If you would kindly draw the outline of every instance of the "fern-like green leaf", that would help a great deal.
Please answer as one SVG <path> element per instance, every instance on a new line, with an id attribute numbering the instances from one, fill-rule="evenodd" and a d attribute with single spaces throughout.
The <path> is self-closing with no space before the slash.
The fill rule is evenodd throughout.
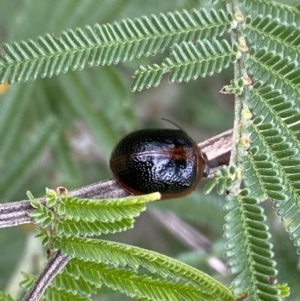
<path id="1" fill-rule="evenodd" d="M 275 266 L 275 262 L 273 258 L 272 246 L 269 240 L 268 228 L 264 222 L 265 216 L 262 209 L 258 204 L 257 200 L 248 196 L 248 192 L 244 190 L 237 196 L 232 196 L 228 197 L 228 202 L 225 207 L 230 212 L 226 215 L 225 236 L 228 240 L 226 247 L 226 254 L 229 258 L 228 265 L 232 273 L 237 273 L 238 275 L 234 280 L 232 284 L 234 293 L 238 295 L 242 295 L 248 292 L 250 296 L 249 300 L 280 300 L 276 287 L 269 284 L 271 279 L 275 278 L 277 273 Z"/>
<path id="2" fill-rule="evenodd" d="M 38 224 L 42 224 L 40 225 L 45 228 L 49 226 L 52 222 L 54 218 L 54 214 L 53 214 L 52 210 L 51 210 L 41 203 L 35 200 L 34 203 L 32 200 L 31 203 L 32 207 L 35 208 L 34 210 L 30 211 L 28 215 L 33 219 L 34 223 Z"/>
<path id="3" fill-rule="evenodd" d="M 85 235 L 90 236 L 94 236 L 102 234 L 115 233 L 128 230 L 132 228 L 135 220 L 132 218 L 125 218 L 118 220 L 106 222 L 102 221 L 94 221 L 90 222 L 79 220 L 79 221 L 60 218 L 57 228 L 57 233 L 69 237 Z"/>
<path id="4" fill-rule="evenodd" d="M 80 276 L 75 277 L 74 273 L 71 277 L 69 273 L 67 273 L 64 268 L 64 272 L 60 274 L 55 277 L 51 286 L 54 287 L 60 291 L 65 291 L 74 295 L 85 296 L 91 296 L 91 294 L 96 293 L 98 287 L 99 288 L 100 287 L 100 283 L 97 284 L 97 286 L 94 285 L 81 276 Z"/>
<path id="5" fill-rule="evenodd" d="M 112 267 L 102 263 L 98 263 L 82 261 L 77 259 L 72 259 L 65 268 L 67 269 L 71 275 L 77 268 L 78 272 L 74 275 L 80 274 L 84 279 L 97 286 L 103 283 L 114 290 L 120 291 L 131 297 L 136 299 L 159 300 L 166 300 L 174 300 L 179 301 L 183 299 L 186 300 L 193 300 L 198 301 L 199 299 L 212 301 L 216 300 L 215 297 L 204 291 L 202 291 L 194 284 L 174 282 L 169 280 L 155 279 L 145 275 L 138 275 L 135 271 Z"/>
<path id="6" fill-rule="evenodd" d="M 132 228 L 136 217 L 143 211 L 146 209 L 145 202 L 157 200 L 160 196 L 159 192 L 141 196 L 128 197 L 120 199 L 110 199 L 106 200 L 84 199 L 73 198 L 69 196 L 62 196 L 58 211 L 60 218 L 57 227 L 57 232 L 68 237 L 73 236 L 87 235 L 90 236 L 103 234 L 120 232 Z"/>
<path id="7" fill-rule="evenodd" d="M 255 123 L 257 124 L 262 123 L 264 124 L 271 123 L 273 127 L 273 133 L 267 132 L 269 136 L 273 136 L 281 134 L 281 139 L 286 137 L 290 144 L 291 143 L 290 147 L 300 148 L 300 144 L 299 140 L 300 136 L 299 132 L 300 128 L 298 124 L 300 120 L 300 112 L 293 99 L 289 99 L 279 90 L 274 89 L 273 85 L 264 86 L 258 81 L 246 95 L 246 100 L 254 116 L 259 116 Z M 263 125 L 262 131 L 270 129 L 270 125 Z M 266 143 L 275 143 L 275 141 L 271 141 L 270 137 Z M 256 142 L 253 146 L 258 145 Z"/>
<path id="8" fill-rule="evenodd" d="M 277 212 L 283 221 L 289 222 L 287 229 L 291 234 L 291 238 L 295 240 L 295 245 L 299 247 L 300 243 L 299 239 L 300 237 L 299 227 L 300 223 L 299 217 L 300 211 L 299 204 L 300 196 L 299 198 L 300 188 L 299 184 L 300 174 L 299 168 L 300 160 L 296 157 L 294 157 L 296 150 L 291 148 L 291 144 L 284 142 L 279 142 L 274 144 L 270 144 L 267 142 L 268 138 L 264 135 L 269 135 L 261 130 L 259 126 L 254 123 L 250 128 L 251 130 L 251 135 L 250 140 L 259 142 L 263 146 L 258 151 L 252 148 L 243 163 L 245 168 L 244 177 L 246 184 L 251 184 L 247 178 L 252 174 L 252 182 L 255 182 L 255 177 L 257 177 L 257 181 L 262 185 L 260 189 L 273 200 L 275 201 L 274 205 L 277 209 Z M 272 139 L 277 139 L 282 141 L 282 134 L 272 137 Z M 263 168 L 267 164 L 269 168 Z M 256 173 L 252 173 L 254 169 Z M 270 168 L 272 164 L 272 169 Z"/>
<path id="9" fill-rule="evenodd" d="M 244 172 L 244 180 L 246 185 L 251 191 L 251 195 L 259 200 L 264 201 L 268 197 L 278 200 L 284 201 L 286 197 L 284 193 L 284 186 L 280 178 L 274 162 L 271 161 L 269 155 L 265 153 L 256 154 L 257 148 L 253 147 L 249 152 L 247 156 L 242 157 L 242 164 Z"/>
<path id="10" fill-rule="evenodd" d="M 298 157 L 297 149 L 299 149 L 300 115 L 299 109 L 293 105 L 292 100 L 287 100 L 279 91 L 273 90 L 271 86 L 260 87 L 258 82 L 247 95 L 248 103 L 254 114 L 260 116 L 254 119 L 252 124 L 247 128 L 252 146 L 248 154 L 243 158 L 244 172 L 244 179 L 246 184 L 251 190 L 255 196 L 261 195 L 270 198 L 275 201 L 274 205 L 277 209 L 277 212 L 281 219 L 289 223 L 287 229 L 291 234 L 291 238 L 295 240 L 295 245 L 300 247 L 300 232 L 298 229 L 300 225 L 300 221 L 298 217 L 300 214 L 300 187 L 299 183 L 300 177 L 300 161 Z"/>
<path id="11" fill-rule="evenodd" d="M 296 24 L 298 27 L 300 24 L 300 11 L 295 7 L 288 5 L 283 4 L 270 0 L 244 0 L 244 7 L 247 11 L 253 15 L 262 15 L 264 16 L 271 15 L 273 19 L 277 19 L 283 22 L 290 24 Z"/>
<path id="12" fill-rule="evenodd" d="M 6 80 L 10 83 L 22 81 L 34 80 L 38 77 L 49 77 L 72 70 L 82 69 L 87 65 L 91 66 L 115 64 L 121 61 L 126 61 L 164 51 L 168 47 L 180 42 L 219 36 L 230 28 L 231 17 L 222 11 L 192 10 L 190 13 L 186 11 L 163 14 L 159 16 L 144 17 L 133 20 L 127 19 L 112 24 L 88 26 L 63 32 L 59 37 L 49 34 L 43 37 L 39 37 L 36 41 L 31 40 L 2 45 L 0 60 L 0 83 Z"/>
<path id="13" fill-rule="evenodd" d="M 300 29 L 296 27 L 292 24 L 285 23 L 281 23 L 278 19 L 274 19 L 269 16 L 264 16 L 260 15 L 253 20 L 249 17 L 246 18 L 246 25 L 245 34 L 251 42 L 254 42 L 257 47 L 265 47 L 268 52 L 275 52 L 283 57 L 290 57 L 293 61 L 298 59 L 300 52 Z"/>
<path id="14" fill-rule="evenodd" d="M 274 86 L 274 89 L 279 89 L 283 91 L 287 99 L 296 98 L 300 96 L 300 70 L 299 65 L 297 61 L 293 61 L 291 62 L 289 57 L 284 58 L 280 55 L 270 52 L 268 52 L 263 48 L 257 51 L 255 47 L 250 48 L 250 57 L 247 61 L 248 71 L 252 74 L 254 79 L 258 81 L 265 82 Z"/>
<path id="15" fill-rule="evenodd" d="M 256 139 L 257 143 L 261 142 L 263 146 L 258 152 L 257 148 L 252 148 L 248 154 L 244 159 L 243 163 L 245 170 L 245 180 L 248 186 L 255 185 L 256 189 L 252 186 L 254 195 L 267 196 L 276 201 L 278 201 L 277 206 L 284 203 L 288 198 L 291 202 L 291 197 L 294 202 L 299 198 L 298 193 L 297 184 L 289 180 L 289 174 L 298 171 L 293 167 L 300 163 L 298 159 L 288 159 L 295 154 L 295 151 L 290 149 L 290 144 L 284 142 L 281 135 L 277 131 L 277 135 L 267 137 L 269 133 L 274 133 L 270 129 L 262 130 L 266 125 L 260 126 L 255 124 L 248 129 L 251 131 L 251 140 Z M 285 190 L 286 186 L 287 185 L 292 190 L 287 194 Z M 268 140 L 278 141 L 278 143 L 270 144 L 269 145 Z M 272 123 L 267 125 L 273 127 Z M 251 173 L 253 177 L 249 177 Z M 262 185 L 259 188 L 258 184 Z"/>
<path id="16" fill-rule="evenodd" d="M 223 69 L 228 68 L 231 62 L 236 61 L 237 47 L 231 47 L 227 41 L 223 40 L 220 42 L 216 40 L 208 41 L 210 40 L 198 41 L 196 43 L 190 42 L 184 42 L 180 45 L 176 44 L 173 48 L 170 57 L 165 59 L 161 65 L 155 64 L 147 67 L 141 66 L 139 68 L 134 75 L 134 80 L 131 87 L 133 91 L 139 91 L 146 87 L 157 86 L 161 82 L 162 76 L 169 71 L 169 83 L 186 81 L 187 82 L 192 79 L 196 80 L 199 76 L 204 77 L 213 75 L 215 72 L 219 73 Z"/>
<path id="17" fill-rule="evenodd" d="M 60 205 L 58 209 L 59 214 L 66 216 L 66 218 L 77 221 L 81 220 L 89 222 L 97 221 L 102 222 L 113 222 L 122 220 L 125 216 L 128 218 L 132 218 L 137 217 L 140 213 L 146 209 L 144 202 L 146 201 L 141 198 L 135 197 L 129 197 L 120 199 L 98 200 L 80 199 L 67 196 L 68 197 L 63 197 Z"/>
<path id="18" fill-rule="evenodd" d="M 222 194 L 225 192 L 226 188 L 228 188 L 232 185 L 232 181 L 235 175 L 235 169 L 234 165 L 229 167 L 222 167 L 218 169 L 214 176 L 214 179 L 207 184 L 204 188 L 204 193 L 206 194 L 210 193 L 212 189 L 216 186 L 217 186 L 217 190 L 218 194 Z"/>
<path id="19" fill-rule="evenodd" d="M 50 288 L 49 286 L 43 295 L 43 300 L 51 301 L 55 300 L 56 301 L 71 301 L 69 300 L 76 301 L 91 301 L 93 300 L 85 296 L 79 296 L 75 294 L 69 292 L 65 290 L 61 290 L 56 288 L 56 287 L 51 286 Z"/>
<path id="20" fill-rule="evenodd" d="M 164 278 L 171 278 L 177 281 L 181 280 L 185 282 L 189 282 L 199 286 L 200 289 L 214 295 L 216 300 L 220 299 L 225 301 L 234 299 L 233 297 L 228 289 L 207 275 L 185 264 L 155 252 L 123 244 L 101 240 L 85 239 L 79 237 L 75 238 L 60 237 L 56 243 L 56 247 L 61 249 L 66 254 L 73 258 L 77 258 L 86 261 L 100 262 L 111 265 L 118 266 L 129 267 L 136 270 L 140 267 L 144 267 L 152 273 L 155 273 Z"/>

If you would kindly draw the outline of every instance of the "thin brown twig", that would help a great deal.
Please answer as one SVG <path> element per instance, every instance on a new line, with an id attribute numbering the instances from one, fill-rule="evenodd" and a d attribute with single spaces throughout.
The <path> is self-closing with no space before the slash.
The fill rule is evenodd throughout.
<path id="1" fill-rule="evenodd" d="M 219 166 L 228 163 L 228 154 L 230 153 L 232 140 L 232 129 L 223 133 L 213 137 L 197 145 L 206 153 L 212 167 Z M 124 197 L 130 194 L 125 190 L 113 179 L 104 181 L 91 184 L 77 189 L 70 192 L 69 195 L 74 197 L 83 198 L 103 199 Z M 31 218 L 28 215 L 31 209 L 30 201 L 26 200 L 22 200 L 22 201 L 0 204 L 0 228 L 9 227 L 32 222 Z M 45 198 L 39 198 L 39 202 L 45 202 Z"/>
<path id="2" fill-rule="evenodd" d="M 22 300 L 23 301 L 39 301 L 46 289 L 49 285 L 55 276 L 63 269 L 70 259 L 69 256 L 61 254 L 60 250 L 52 254 L 52 255 L 47 262 L 46 266 L 44 268 L 31 287 Z"/>
<path id="3" fill-rule="evenodd" d="M 130 194 L 125 190 L 114 180 L 107 180 L 105 181 L 99 182 L 79 188 L 68 193 L 71 196 L 81 198 L 105 199 L 110 198 L 117 198 L 124 197 Z M 29 200 L 22 200 L 22 201 L 0 204 L 0 228 L 9 227 L 32 222 L 31 218 L 28 214 L 32 208 Z M 41 203 L 45 202 L 45 198 L 37 198 Z"/>

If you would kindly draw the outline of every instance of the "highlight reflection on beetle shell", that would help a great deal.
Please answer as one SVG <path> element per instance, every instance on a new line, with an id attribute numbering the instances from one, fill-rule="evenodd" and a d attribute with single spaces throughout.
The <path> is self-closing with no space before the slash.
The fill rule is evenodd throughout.
<path id="1" fill-rule="evenodd" d="M 198 146 L 184 131 L 177 129 L 144 129 L 132 133 L 124 137 L 116 146 L 113 150 L 110 159 L 110 167 L 117 182 L 125 189 L 129 192 L 136 195 L 145 194 L 158 191 L 162 194 L 162 199 L 174 198 L 183 196 L 192 192 L 197 186 L 204 173 L 207 169 L 206 160 Z"/>

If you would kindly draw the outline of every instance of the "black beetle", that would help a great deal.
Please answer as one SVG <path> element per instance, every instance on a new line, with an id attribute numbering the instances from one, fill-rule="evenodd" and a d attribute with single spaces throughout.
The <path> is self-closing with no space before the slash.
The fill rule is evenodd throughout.
<path id="1" fill-rule="evenodd" d="M 110 162 L 110 168 L 117 182 L 127 191 L 135 195 L 145 194 L 157 191 L 161 193 L 161 199 L 175 198 L 184 196 L 195 190 L 199 183 L 202 177 L 207 177 L 209 173 L 209 167 L 207 158 L 194 141 L 181 129 L 143 129 L 131 133 L 120 140 L 111 153 Z"/>

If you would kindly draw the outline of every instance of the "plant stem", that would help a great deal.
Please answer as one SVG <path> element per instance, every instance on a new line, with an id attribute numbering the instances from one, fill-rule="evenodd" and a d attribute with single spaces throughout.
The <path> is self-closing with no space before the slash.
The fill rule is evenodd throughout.
<path id="1" fill-rule="evenodd" d="M 227 9 L 233 16 L 233 21 L 231 33 L 231 39 L 232 45 L 236 44 L 239 46 L 240 54 L 240 58 L 235 62 L 234 67 L 234 81 L 236 82 L 241 79 L 248 77 L 247 73 L 246 62 L 248 55 L 248 49 L 245 43 L 244 33 L 243 35 L 244 17 L 238 7 L 238 0 L 227 0 Z M 231 153 L 230 164 L 239 167 L 239 156 L 244 152 L 244 147 L 241 142 L 242 134 L 242 114 L 244 107 L 244 103 L 245 95 L 249 88 L 245 85 L 241 94 L 236 94 L 235 97 L 234 123 L 233 134 L 233 140 Z M 237 179 L 233 184 L 232 188 L 230 192 L 235 195 L 238 194 L 240 187 L 241 183 L 241 179 Z"/>
<path id="2" fill-rule="evenodd" d="M 44 292 L 51 282 L 56 275 L 63 269 L 70 259 L 69 256 L 61 254 L 61 252 L 60 251 L 56 251 L 51 257 L 48 261 L 47 264 L 40 274 L 37 278 L 36 280 L 22 300 L 23 301 L 36 301 L 40 300 Z"/>
<path id="3" fill-rule="evenodd" d="M 125 190 L 114 180 L 107 180 L 100 182 L 94 183 L 74 190 L 69 193 L 70 196 L 81 198 L 101 199 L 110 198 L 118 198 L 127 196 L 130 194 Z M 231 149 L 231 145 L 232 129 L 211 138 L 198 144 L 202 151 L 206 153 L 210 162 L 211 167 L 217 167 L 224 164 L 223 156 L 226 155 L 226 164 L 228 164 L 227 156 Z M 32 222 L 31 218 L 28 214 L 32 209 L 30 201 L 26 200 L 21 201 L 6 203 L 0 203 L 0 228 L 10 227 Z M 45 198 L 39 198 L 38 200 L 44 204 L 45 204 Z M 219 159 L 221 159 L 221 165 Z"/>

